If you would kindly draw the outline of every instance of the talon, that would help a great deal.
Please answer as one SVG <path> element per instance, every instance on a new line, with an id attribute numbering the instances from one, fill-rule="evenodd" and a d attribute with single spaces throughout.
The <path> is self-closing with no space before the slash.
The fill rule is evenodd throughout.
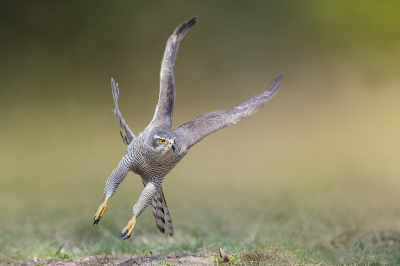
<path id="1" fill-rule="evenodd" d="M 107 197 L 104 202 L 100 205 L 96 214 L 94 217 L 94 221 L 93 225 L 98 224 L 101 218 L 104 214 L 107 209 L 107 205 L 109 198 L 110 197 Z"/>
<path id="2" fill-rule="evenodd" d="M 124 236 L 128 233 L 129 229 L 126 229 L 126 231 L 121 233 L 119 237 L 119 239 Z"/>
<path id="3" fill-rule="evenodd" d="M 93 225 L 98 224 L 101 218 L 101 216 L 99 216 L 99 218 L 94 220 L 94 221 Z"/>
<path id="4" fill-rule="evenodd" d="M 128 222 L 127 226 L 122 230 L 122 234 L 121 232 L 119 239 L 120 238 L 126 235 L 126 237 L 122 240 L 125 240 L 131 237 L 132 232 L 136 224 L 136 215 L 133 215 L 132 219 Z"/>

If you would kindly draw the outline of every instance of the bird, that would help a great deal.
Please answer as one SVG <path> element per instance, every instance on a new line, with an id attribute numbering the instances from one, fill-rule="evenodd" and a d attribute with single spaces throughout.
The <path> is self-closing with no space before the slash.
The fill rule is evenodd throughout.
<path id="1" fill-rule="evenodd" d="M 227 254 L 220 248 L 218 248 L 220 256 L 223 260 L 224 263 L 228 262 L 229 264 L 230 260 Z"/>
<path id="2" fill-rule="evenodd" d="M 232 125 L 251 116 L 257 112 L 265 105 L 266 101 L 276 94 L 281 85 L 282 75 L 277 76 L 269 87 L 260 94 L 250 98 L 240 103 L 232 109 L 222 110 L 206 113 L 190 121 L 171 131 L 173 113 L 175 102 L 175 85 L 173 69 L 178 50 L 179 43 L 197 21 L 196 16 L 179 25 L 168 39 L 161 66 L 159 99 L 152 120 L 142 133 L 136 136 L 123 118 L 118 105 L 119 93 L 118 83 L 111 79 L 112 94 L 115 105 L 113 112 L 118 123 L 121 128 L 120 132 L 123 142 L 127 145 L 127 149 L 119 163 L 108 178 L 105 185 L 103 196 L 103 201 L 100 205 L 94 217 L 94 225 L 98 224 L 106 211 L 108 202 L 130 171 L 140 176 L 143 184 L 144 189 L 133 208 L 133 215 L 118 237 L 125 240 L 131 237 L 137 218 L 150 204 L 158 231 L 163 234 L 168 230 L 169 236 L 173 237 L 173 225 L 162 188 L 162 183 L 165 177 L 188 152 L 190 148 L 207 136 L 221 129 Z"/>

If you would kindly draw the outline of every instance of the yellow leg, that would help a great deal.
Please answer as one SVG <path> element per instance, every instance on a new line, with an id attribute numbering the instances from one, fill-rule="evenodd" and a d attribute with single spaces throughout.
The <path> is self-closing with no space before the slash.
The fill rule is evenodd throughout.
<path id="1" fill-rule="evenodd" d="M 105 200 L 99 207 L 96 214 L 95 213 L 94 221 L 93 225 L 98 223 L 99 222 L 101 218 L 104 214 L 107 209 L 107 205 L 109 198 L 108 196 Z"/>
<path id="2" fill-rule="evenodd" d="M 130 238 L 133 230 L 136 224 L 136 215 L 133 215 L 132 219 L 128 222 L 127 226 L 122 230 L 122 232 L 119 237 L 120 238 L 126 235 L 126 236 L 123 240 Z"/>

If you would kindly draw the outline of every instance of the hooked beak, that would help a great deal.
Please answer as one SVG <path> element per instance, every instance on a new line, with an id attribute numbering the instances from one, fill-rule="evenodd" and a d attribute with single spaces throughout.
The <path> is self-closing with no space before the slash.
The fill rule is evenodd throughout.
<path id="1" fill-rule="evenodd" d="M 168 147 L 174 151 L 175 151 L 175 147 L 176 149 L 175 144 L 173 141 L 172 141 L 170 141 Z"/>

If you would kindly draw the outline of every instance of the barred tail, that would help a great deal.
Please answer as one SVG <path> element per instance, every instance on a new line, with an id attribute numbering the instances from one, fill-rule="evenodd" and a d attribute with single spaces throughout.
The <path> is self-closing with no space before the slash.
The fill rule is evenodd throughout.
<path id="1" fill-rule="evenodd" d="M 154 219 L 155 219 L 157 228 L 160 233 L 164 234 L 165 230 L 165 226 L 168 230 L 169 236 L 173 237 L 173 228 L 171 219 L 165 199 L 162 189 L 162 187 L 160 187 L 155 198 L 153 199 L 152 204 L 152 208 Z"/>

